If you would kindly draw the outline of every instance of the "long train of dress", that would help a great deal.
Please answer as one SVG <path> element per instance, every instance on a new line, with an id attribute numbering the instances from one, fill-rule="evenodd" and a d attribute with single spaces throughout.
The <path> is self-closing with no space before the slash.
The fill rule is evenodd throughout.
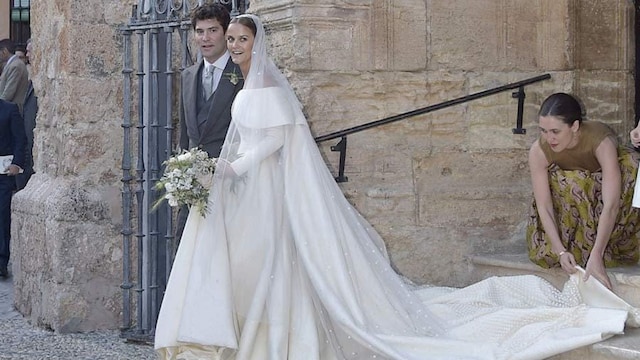
<path id="1" fill-rule="evenodd" d="M 592 278 L 585 282 L 580 271 L 573 275 L 561 291 L 536 276 L 494 277 L 461 289 L 441 287 L 416 287 L 406 283 L 391 267 L 382 239 L 347 201 L 326 167 L 301 113 L 285 100 L 278 88 L 241 90 L 233 104 L 233 121 L 221 158 L 228 161 L 239 176 L 223 178 L 217 175 L 211 192 L 212 211 L 205 219 L 195 212 L 190 213 L 172 270 L 156 328 L 155 346 L 162 359 L 311 360 L 356 359 L 540 359 L 593 343 L 623 332 L 625 325 L 639 326 L 640 313 Z"/>

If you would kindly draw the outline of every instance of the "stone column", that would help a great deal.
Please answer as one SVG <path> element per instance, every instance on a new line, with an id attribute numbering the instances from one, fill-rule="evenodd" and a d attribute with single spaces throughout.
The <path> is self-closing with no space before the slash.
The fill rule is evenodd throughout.
<path id="1" fill-rule="evenodd" d="M 132 0 L 109 1 L 97 0 L 66 1 L 40 0 L 32 2 L 32 28 L 35 60 L 33 65 L 34 85 L 39 101 L 39 110 L 35 135 L 35 174 L 26 188 L 15 195 L 13 202 L 12 247 L 12 264 L 16 308 L 35 324 L 61 332 L 72 332 L 119 327 L 121 311 L 121 291 L 119 287 L 122 274 L 120 170 L 122 139 L 122 49 L 117 27 L 125 22 L 131 11 Z"/>
<path id="2" fill-rule="evenodd" d="M 574 19 L 573 36 L 575 43 L 576 92 L 584 103 L 588 119 L 604 121 L 612 125 L 624 140 L 628 139 L 628 133 L 634 126 L 634 107 L 635 87 L 634 80 L 635 66 L 634 1 L 612 1 L 582 0 L 572 13 Z"/>

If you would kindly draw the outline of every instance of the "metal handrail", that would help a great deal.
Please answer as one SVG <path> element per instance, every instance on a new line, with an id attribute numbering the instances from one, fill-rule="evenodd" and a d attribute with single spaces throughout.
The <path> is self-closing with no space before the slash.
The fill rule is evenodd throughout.
<path id="1" fill-rule="evenodd" d="M 538 82 L 551 79 L 550 73 L 538 76 L 465 96 L 403 113 L 342 130 L 316 137 L 315 140 L 318 143 L 325 141 L 341 138 L 340 142 L 331 148 L 331 151 L 340 151 L 340 158 L 339 173 L 335 180 L 339 182 L 344 182 L 348 180 L 344 175 L 344 169 L 346 154 L 347 136 L 359 132 L 376 127 L 403 120 L 416 116 L 442 109 L 453 106 L 513 89 L 518 89 L 518 91 L 512 93 L 512 97 L 518 99 L 518 109 L 516 123 L 516 128 L 512 129 L 513 134 L 526 134 L 526 129 L 522 128 L 522 119 L 524 111 L 524 100 L 526 96 L 524 90 L 525 86 Z"/>

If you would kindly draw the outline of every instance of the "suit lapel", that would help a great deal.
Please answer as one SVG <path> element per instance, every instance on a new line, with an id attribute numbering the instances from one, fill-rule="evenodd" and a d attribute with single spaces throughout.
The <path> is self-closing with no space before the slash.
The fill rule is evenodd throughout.
<path id="1" fill-rule="evenodd" d="M 242 86 L 242 81 L 234 85 L 230 81 L 229 74 L 234 72 L 234 68 L 240 79 L 242 74 L 238 67 L 229 59 L 223 73 L 213 97 L 213 102 L 209 117 L 201 134 L 202 137 L 213 128 L 216 122 L 220 118 L 222 111 L 228 111 L 229 107 L 227 105 L 233 101 L 234 94 L 237 86 Z"/>

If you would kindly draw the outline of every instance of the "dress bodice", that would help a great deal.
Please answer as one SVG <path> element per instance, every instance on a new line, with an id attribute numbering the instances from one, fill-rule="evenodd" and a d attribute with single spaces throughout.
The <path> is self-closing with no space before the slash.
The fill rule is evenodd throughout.
<path id="1" fill-rule="evenodd" d="M 544 138 L 540 137 L 540 146 L 544 153 L 548 162 L 557 165 L 564 170 L 585 170 L 593 172 L 600 170 L 601 166 L 598 161 L 595 154 L 597 148 L 606 137 L 611 137 L 615 139 L 615 132 L 607 125 L 603 123 L 594 121 L 584 121 L 580 126 L 580 137 L 578 143 L 575 147 L 558 152 L 554 152 Z"/>

